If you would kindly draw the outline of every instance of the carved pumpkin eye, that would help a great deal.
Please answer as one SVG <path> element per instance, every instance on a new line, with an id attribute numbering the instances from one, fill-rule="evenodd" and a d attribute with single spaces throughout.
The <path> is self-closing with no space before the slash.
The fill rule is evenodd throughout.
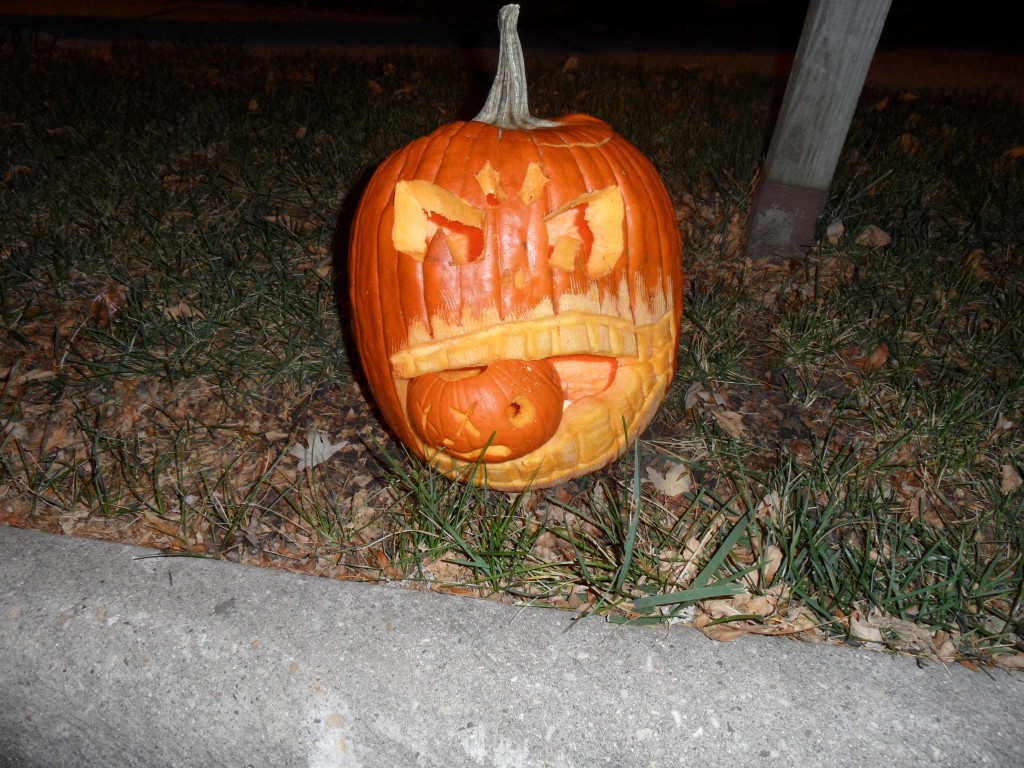
<path id="1" fill-rule="evenodd" d="M 624 205 L 621 192 L 616 185 L 584 194 L 566 203 L 548 214 L 544 219 L 547 228 L 550 253 L 549 262 L 553 267 L 568 272 L 574 270 L 577 256 L 584 255 L 587 274 L 594 279 L 606 276 L 611 272 L 624 251 Z"/>
<path id="2" fill-rule="evenodd" d="M 427 249 L 428 253 L 438 239 L 442 240 L 454 264 L 463 265 L 477 260 L 483 253 L 483 233 L 481 228 L 450 220 L 439 214 L 433 213 L 428 216 L 428 223 L 437 228 L 430 238 L 430 243 Z"/>
<path id="3" fill-rule="evenodd" d="M 392 239 L 395 249 L 422 263 L 435 238 L 443 237 L 455 264 L 466 264 L 479 258 L 483 251 L 483 229 L 486 213 L 439 186 L 423 180 L 403 181 L 398 182 L 395 188 L 395 215 L 392 230 Z"/>

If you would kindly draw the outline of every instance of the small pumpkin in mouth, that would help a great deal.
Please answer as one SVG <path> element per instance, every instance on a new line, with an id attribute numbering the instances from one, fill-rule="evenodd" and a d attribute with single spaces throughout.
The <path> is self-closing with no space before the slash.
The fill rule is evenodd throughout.
<path id="1" fill-rule="evenodd" d="M 500 461 L 518 458 L 540 447 L 554 435 L 561 420 L 563 401 L 561 382 L 552 364 L 546 361 L 499 360 L 485 367 L 425 374 L 411 381 L 408 392 L 408 414 L 414 430 L 426 445 L 441 447 L 449 454 L 472 462 L 483 456 L 484 461 Z"/>
<path id="2" fill-rule="evenodd" d="M 649 422 L 665 394 L 674 371 L 682 304 L 681 241 L 672 203 L 656 171 L 638 151 L 600 119 L 575 114 L 550 122 L 529 114 L 522 52 L 516 30 L 519 6 L 509 5 L 500 11 L 501 44 L 497 78 L 483 110 L 474 120 L 447 125 L 393 153 L 375 173 L 358 206 L 350 240 L 350 283 L 354 336 L 372 393 L 395 436 L 441 471 L 460 477 L 469 462 L 481 461 L 486 470 L 467 479 L 504 490 L 550 486 L 595 470 L 616 459 Z"/>

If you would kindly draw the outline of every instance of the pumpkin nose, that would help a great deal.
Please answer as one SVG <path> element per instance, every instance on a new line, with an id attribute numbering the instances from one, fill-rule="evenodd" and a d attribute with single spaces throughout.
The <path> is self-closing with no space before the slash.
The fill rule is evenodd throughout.
<path id="1" fill-rule="evenodd" d="M 512 198 L 487 211 L 484 229 L 485 250 L 483 259 L 494 265 L 500 284 L 500 316 L 502 320 L 514 320 L 530 312 L 543 302 L 550 302 L 553 294 L 552 271 L 548 263 L 549 250 L 547 232 L 543 221 L 544 211 L 541 205 Z"/>

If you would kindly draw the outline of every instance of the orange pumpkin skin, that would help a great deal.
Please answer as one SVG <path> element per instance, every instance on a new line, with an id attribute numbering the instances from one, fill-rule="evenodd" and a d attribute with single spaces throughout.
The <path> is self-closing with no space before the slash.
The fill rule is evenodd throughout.
<path id="1" fill-rule="evenodd" d="M 442 472 L 500 489 L 544 488 L 596 470 L 616 459 L 648 424 L 666 392 L 674 371 L 682 304 L 681 241 L 673 205 L 656 171 L 641 153 L 599 119 L 574 114 L 542 127 L 514 128 L 475 121 L 449 124 L 393 153 L 377 170 L 363 194 L 350 232 L 349 273 L 354 337 L 372 393 L 394 436 Z M 412 427 L 428 403 L 417 382 L 421 376 L 509 361 L 549 361 L 568 376 L 603 358 L 581 382 L 561 381 L 567 404 L 554 434 L 539 446 L 517 457 L 484 456 L 487 472 L 464 478 L 467 452 L 445 450 L 444 436 Z"/>
<path id="2" fill-rule="evenodd" d="M 518 458 L 540 447 L 554 435 L 561 420 L 563 401 L 561 382 L 552 365 L 546 361 L 499 360 L 485 367 L 452 372 L 429 373 L 411 380 L 408 392 L 408 414 L 414 430 L 425 445 L 444 450 L 455 457 L 466 460 L 502 461 Z"/>

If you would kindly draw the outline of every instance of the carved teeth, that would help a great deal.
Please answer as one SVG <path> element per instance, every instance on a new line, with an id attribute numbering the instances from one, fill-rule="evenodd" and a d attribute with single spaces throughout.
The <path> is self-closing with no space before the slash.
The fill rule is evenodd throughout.
<path id="1" fill-rule="evenodd" d="M 670 312 L 652 325 L 636 327 L 624 319 L 580 313 L 564 313 L 553 317 L 516 323 L 505 323 L 439 342 L 420 343 L 392 355 L 393 374 L 396 379 L 411 379 L 421 375 L 454 369 L 484 366 L 498 359 L 534 360 L 573 354 L 593 354 L 620 358 L 649 359 L 655 350 L 665 345 L 672 346 L 673 317 Z"/>

